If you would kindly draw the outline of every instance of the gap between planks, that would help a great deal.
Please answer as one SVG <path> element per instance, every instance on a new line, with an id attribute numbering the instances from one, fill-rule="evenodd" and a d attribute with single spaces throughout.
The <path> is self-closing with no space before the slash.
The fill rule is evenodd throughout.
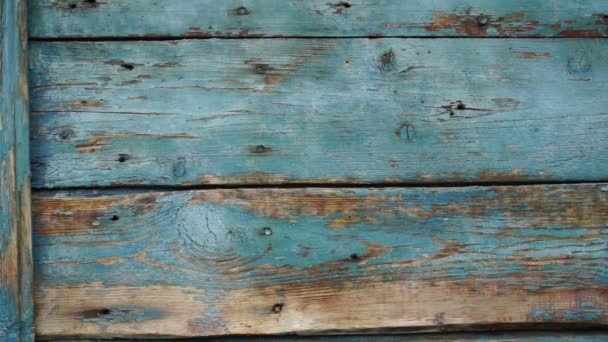
<path id="1" fill-rule="evenodd" d="M 280 189 L 329 188 L 335 189 L 348 188 L 374 188 L 378 189 L 389 188 L 455 188 L 478 187 L 493 187 L 497 186 L 512 187 L 519 187 L 539 185 L 562 185 L 595 184 L 608 182 L 608 179 L 600 179 L 596 180 L 577 180 L 533 181 L 493 182 L 430 182 L 426 183 L 414 182 L 388 182 L 342 183 L 312 183 L 308 182 L 296 183 L 270 184 L 220 184 L 198 185 L 183 186 L 145 185 L 119 185 L 87 187 L 55 187 L 51 188 L 41 187 L 31 187 L 37 193 L 50 193 L 62 191 L 105 191 L 109 190 L 136 191 L 146 190 L 158 192 L 170 192 L 179 191 L 202 190 L 241 189 Z"/>
<path id="2" fill-rule="evenodd" d="M 214 39 L 221 40 L 261 40 L 284 39 L 300 39 L 304 40 L 308 39 L 323 40 L 350 39 L 388 39 L 392 38 L 397 39 L 493 39 L 522 39 L 526 40 L 547 39 L 608 39 L 608 37 L 566 37 L 562 36 L 548 37 L 537 36 L 517 37 L 483 37 L 445 36 L 427 36 L 405 35 L 393 35 L 383 36 L 379 35 L 361 36 L 286 36 L 280 35 L 259 37 L 253 36 L 246 37 L 230 36 L 196 37 L 180 36 L 131 36 L 127 37 L 113 36 L 79 37 L 80 36 L 50 37 L 29 37 L 29 41 L 50 42 L 75 41 L 92 42 L 119 41 L 159 41 L 182 40 L 210 40 Z"/>

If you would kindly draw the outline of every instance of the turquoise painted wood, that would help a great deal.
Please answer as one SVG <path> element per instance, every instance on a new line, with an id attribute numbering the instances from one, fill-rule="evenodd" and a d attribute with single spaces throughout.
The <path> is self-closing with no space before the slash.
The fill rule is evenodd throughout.
<path id="1" fill-rule="evenodd" d="M 35 188 L 143 185 L 161 186 L 215 184 L 302 184 L 575 181 L 595 181 L 608 179 L 608 97 L 608 46 L 603 39 L 480 39 L 289 39 L 209 40 L 154 42 L 33 42 L 30 57 L 33 119 L 32 162 Z"/>
<path id="2" fill-rule="evenodd" d="M 0 1 L 0 224 L 0 341 L 12 342 L 33 341 L 33 307 L 31 293 L 32 270 L 31 243 L 29 145 L 29 123 L 27 72 L 27 60 L 26 55 L 27 45 L 26 10 L 25 1 L 17 0 Z"/>
<path id="3" fill-rule="evenodd" d="M 222 0 L 163 0 L 159 1 L 135 0 L 126 1 L 108 0 L 31 0 L 30 5 L 30 24 L 32 37 L 38 38 L 99 37 L 138 37 L 155 38 L 168 36 L 179 37 L 235 37 L 312 36 L 332 37 L 341 36 L 441 36 L 464 37 L 603 37 L 608 35 L 608 5 L 607 1 L 587 0 L 455 0 L 450 1 L 434 0 L 421 1 L 413 0 L 350 0 L 346 1 L 328 0 Z"/>
<path id="4" fill-rule="evenodd" d="M 39 192 L 34 201 L 37 324 L 38 334 L 47 337 L 191 336 L 361 331 L 394 328 L 438 331 L 523 324 L 550 324 L 604 326 L 608 323 L 608 234 L 608 184 L 581 184 L 503 187 L 345 189 L 243 189 L 164 192 L 99 191 Z"/>

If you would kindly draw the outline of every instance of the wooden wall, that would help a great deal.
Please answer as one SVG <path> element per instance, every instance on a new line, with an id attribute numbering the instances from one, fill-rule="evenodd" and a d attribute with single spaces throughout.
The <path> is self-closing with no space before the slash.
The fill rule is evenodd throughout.
<path id="1" fill-rule="evenodd" d="M 608 322 L 608 182 L 608 44 L 608 2 L 587 0 L 516 1 L 262 0 L 130 0 L 29 0 L 31 137 L 35 274 L 36 333 L 42 338 L 143 338 L 239 335 L 399 332 L 432 332 L 545 328 L 604 328 Z M 545 339 L 543 335 L 512 335 L 521 340 Z M 583 341 L 605 338 L 582 334 Z"/>

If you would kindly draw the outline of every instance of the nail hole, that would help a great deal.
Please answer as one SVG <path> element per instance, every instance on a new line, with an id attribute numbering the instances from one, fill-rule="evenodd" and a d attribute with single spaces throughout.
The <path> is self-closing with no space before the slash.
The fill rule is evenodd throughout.
<path id="1" fill-rule="evenodd" d="M 270 65 L 266 64 L 255 64 L 254 67 L 255 73 L 260 74 L 267 74 L 272 71 L 274 70 Z"/>
<path id="2" fill-rule="evenodd" d="M 121 218 L 117 215 L 113 215 L 111 218 L 112 221 L 117 221 Z"/>
<path id="3" fill-rule="evenodd" d="M 283 309 L 283 304 L 275 304 L 272 309 L 273 313 L 280 313 Z"/>
<path id="4" fill-rule="evenodd" d="M 346 64 L 350 64 L 351 63 L 350 60 L 345 60 L 344 63 Z"/>
<path id="5" fill-rule="evenodd" d="M 267 236 L 273 235 L 271 234 L 273 233 L 271 228 L 269 227 L 264 227 L 263 230 L 263 234 Z"/>
<path id="6" fill-rule="evenodd" d="M 352 5 L 351 4 L 347 2 L 342 1 L 338 3 L 337 2 L 336 7 L 352 8 L 351 7 Z"/>
<path id="7" fill-rule="evenodd" d="M 350 255 L 349 258 L 351 260 L 359 260 L 359 257 L 357 253 L 354 253 Z"/>
<path id="8" fill-rule="evenodd" d="M 460 102 L 459 102 L 456 107 L 457 110 L 464 110 L 466 109 L 466 105 L 464 103 Z"/>
<path id="9" fill-rule="evenodd" d="M 71 9 L 73 9 L 77 8 L 77 5 L 76 4 L 70 4 L 67 6 Z"/>
<path id="10" fill-rule="evenodd" d="M 250 12 L 246 7 L 242 6 L 233 11 L 234 14 L 241 16 L 249 15 L 250 13 Z"/>
<path id="11" fill-rule="evenodd" d="M 99 315 L 107 315 L 111 313 L 111 310 L 107 308 L 102 308 L 104 309 L 100 309 L 98 312 Z"/>
<path id="12" fill-rule="evenodd" d="M 84 3 L 91 4 L 91 5 L 96 4 L 96 0 L 84 0 Z"/>
<path id="13" fill-rule="evenodd" d="M 134 69 L 134 65 L 129 63 L 123 63 L 122 65 L 121 63 L 121 68 L 125 70 L 132 71 Z"/>
<path id="14" fill-rule="evenodd" d="M 256 147 L 256 153 L 262 153 L 266 150 L 265 149 L 264 145 L 259 145 L 257 146 Z"/>
<path id="15" fill-rule="evenodd" d="M 119 154 L 118 162 L 123 163 L 130 159 L 130 156 L 126 154 Z"/>

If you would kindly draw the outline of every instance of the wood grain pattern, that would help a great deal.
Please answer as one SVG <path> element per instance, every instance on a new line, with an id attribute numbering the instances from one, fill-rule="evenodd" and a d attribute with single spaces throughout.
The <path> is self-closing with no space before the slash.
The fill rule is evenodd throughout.
<path id="1" fill-rule="evenodd" d="M 568 324 L 604 326 L 608 323 L 608 184 L 583 184 L 501 187 L 346 189 L 243 189 L 170 192 L 44 192 L 34 198 L 37 333 L 44 337 L 176 337 L 242 334 L 308 333 L 404 329 L 427 331 L 534 324 Z"/>
<path id="2" fill-rule="evenodd" d="M 161 42 L 36 42 L 31 46 L 33 183 L 38 188 L 143 185 L 334 183 L 521 182 L 531 181 L 600 181 L 608 178 L 608 62 L 608 47 L 602 39 L 536 40 L 488 39 L 361 39 L 315 40 L 303 39 L 263 40 L 196 40 Z"/>
<path id="3" fill-rule="evenodd" d="M 30 5 L 31 35 L 36 38 L 61 37 L 140 37 L 153 38 L 161 36 L 188 37 L 235 37 L 316 36 L 330 37 L 343 36 L 437 36 L 470 37 L 602 37 L 608 35 L 608 2 L 592 0 L 463 0 L 441 1 L 389 0 L 350 0 L 346 1 L 328 0 L 165 0 L 152 2 L 145 0 L 118 1 L 114 0 L 32 0 Z"/>
<path id="4" fill-rule="evenodd" d="M 254 337 L 194 338 L 181 340 L 185 342 L 222 342 L 324 342 L 367 342 L 371 341 L 386 342 L 425 342 L 429 341 L 440 342 L 567 342 L 605 342 L 608 338 L 608 334 L 601 331 L 564 331 L 563 330 L 550 332 L 540 331 L 511 332 L 455 333 L 408 335 L 365 335 L 343 336 L 292 336 Z M 55 342 L 103 342 L 103 340 L 55 340 Z M 173 340 L 154 340 L 158 342 L 167 342 Z M 115 342 L 126 342 L 126 340 L 111 340 Z"/>
<path id="5" fill-rule="evenodd" d="M 19 0 L 0 1 L 0 340 L 10 342 L 33 341 L 33 306 L 30 288 L 32 277 L 29 155 L 29 117 L 27 71 L 27 41 L 26 8 L 25 1 Z"/>

